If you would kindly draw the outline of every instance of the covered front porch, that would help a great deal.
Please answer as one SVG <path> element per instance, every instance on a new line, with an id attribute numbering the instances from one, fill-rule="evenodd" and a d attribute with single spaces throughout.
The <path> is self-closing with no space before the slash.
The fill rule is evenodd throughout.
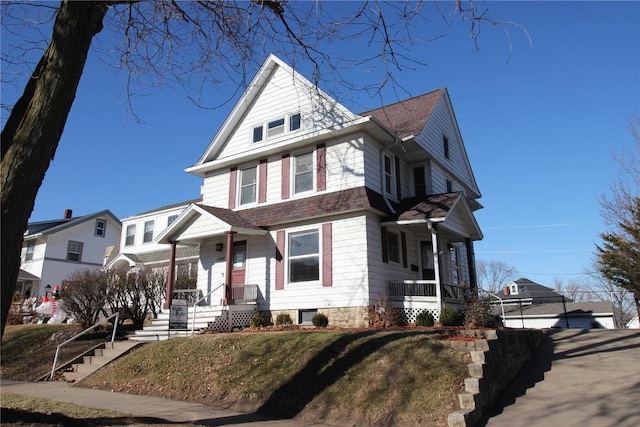
<path id="1" fill-rule="evenodd" d="M 404 309 L 405 319 L 410 324 L 421 311 L 428 310 L 438 319 L 441 308 L 445 305 L 462 309 L 465 301 L 476 293 L 477 287 L 473 242 L 482 238 L 480 229 L 462 193 L 454 192 L 408 199 L 403 200 L 399 205 L 394 216 L 381 222 L 383 232 L 400 235 L 401 252 L 416 263 L 405 263 L 411 272 L 400 277 L 387 280 L 387 294 L 394 306 Z"/>
<path id="2" fill-rule="evenodd" d="M 243 218 L 230 210 L 196 204 L 192 204 L 166 229 L 157 237 L 157 242 L 169 244 L 170 248 L 165 308 L 171 307 L 173 299 L 181 299 L 196 311 L 198 307 L 207 306 L 226 308 L 237 305 L 256 305 L 259 298 L 260 287 L 256 284 L 247 283 L 245 270 L 248 256 L 248 240 L 253 236 L 264 236 L 268 234 L 266 230 L 249 223 Z M 178 245 L 198 246 L 201 252 L 198 284 L 196 289 L 174 289 L 175 271 L 175 253 Z M 221 282 L 215 282 L 213 270 L 221 272 L 222 278 Z M 207 255 L 202 255 L 205 247 L 212 246 Z M 206 280 L 199 278 L 203 272 Z M 202 258 L 211 258 L 207 262 Z"/>

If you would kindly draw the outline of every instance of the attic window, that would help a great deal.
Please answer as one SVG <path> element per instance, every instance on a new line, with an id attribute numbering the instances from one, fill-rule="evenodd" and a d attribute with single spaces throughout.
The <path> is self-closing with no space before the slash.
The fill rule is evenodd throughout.
<path id="1" fill-rule="evenodd" d="M 281 134 L 284 133 L 285 129 L 285 121 L 284 117 L 269 122 L 267 126 L 267 137 L 270 138 Z"/>
<path id="2" fill-rule="evenodd" d="M 253 128 L 253 142 L 259 142 L 263 140 L 263 126 L 261 125 Z"/>
<path id="3" fill-rule="evenodd" d="M 447 136 L 443 135 L 443 149 L 444 157 L 448 159 L 449 159 L 450 155 L 449 148 L 449 140 Z"/>
<path id="4" fill-rule="evenodd" d="M 513 295 L 517 295 L 518 293 L 518 285 L 516 284 L 511 284 L 510 287 L 510 294 Z"/>
<path id="5" fill-rule="evenodd" d="M 95 232 L 95 236 L 101 237 L 105 237 L 106 233 L 106 221 L 102 219 L 97 219 L 96 221 Z"/>
<path id="6" fill-rule="evenodd" d="M 287 132 L 293 132 L 299 130 L 301 127 L 301 113 L 295 113 L 287 116 L 283 116 L 270 120 L 264 124 L 257 125 L 252 128 L 252 142 L 254 143 L 263 141 L 266 139 L 273 138 L 286 133 Z M 265 133 L 265 127 L 266 129 L 266 136 Z"/>

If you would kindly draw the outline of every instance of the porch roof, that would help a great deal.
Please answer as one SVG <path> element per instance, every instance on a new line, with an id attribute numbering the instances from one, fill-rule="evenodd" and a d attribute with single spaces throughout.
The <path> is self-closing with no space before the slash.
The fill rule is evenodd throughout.
<path id="1" fill-rule="evenodd" d="M 407 198 L 400 201 L 395 214 L 383 220 L 382 223 L 398 224 L 402 225 L 417 224 L 441 223 L 455 233 L 469 237 L 474 240 L 480 240 L 483 236 L 479 226 L 465 198 L 463 193 L 459 192 L 446 193 Z"/>
<path id="2" fill-rule="evenodd" d="M 37 276 L 22 269 L 19 269 L 18 280 L 39 280 L 41 279 Z"/>

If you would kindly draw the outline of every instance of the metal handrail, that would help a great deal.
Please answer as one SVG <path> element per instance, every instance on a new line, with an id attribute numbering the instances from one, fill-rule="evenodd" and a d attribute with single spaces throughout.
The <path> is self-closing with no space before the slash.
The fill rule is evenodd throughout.
<path id="1" fill-rule="evenodd" d="M 196 308 L 199 303 L 216 291 L 222 287 L 226 285 L 223 283 L 217 287 L 212 290 L 208 293 L 196 301 L 195 302 L 193 306 L 193 315 L 191 333 L 193 335 L 195 328 L 196 312 Z"/>
<path id="2" fill-rule="evenodd" d="M 109 320 L 114 317 L 116 318 L 113 324 L 113 330 L 110 343 L 113 343 L 115 339 L 115 336 L 119 319 L 119 312 L 116 312 L 104 320 L 96 324 L 91 327 L 86 329 L 80 333 L 58 345 L 56 351 L 52 368 L 49 380 L 53 380 L 55 372 L 56 366 L 58 360 L 60 348 L 70 342 L 76 339 L 99 326 L 105 323 Z"/>

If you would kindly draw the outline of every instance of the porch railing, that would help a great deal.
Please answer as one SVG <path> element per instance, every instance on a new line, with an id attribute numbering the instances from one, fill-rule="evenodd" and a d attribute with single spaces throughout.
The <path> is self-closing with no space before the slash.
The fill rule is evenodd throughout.
<path id="1" fill-rule="evenodd" d="M 469 288 L 465 286 L 447 284 L 442 284 L 443 298 L 444 300 L 461 301 L 465 300 L 465 294 Z"/>
<path id="2" fill-rule="evenodd" d="M 246 285 L 231 286 L 231 297 L 233 302 L 237 304 L 241 304 L 252 303 L 257 302 L 258 292 L 258 285 L 254 284 L 244 284 Z"/>
<path id="3" fill-rule="evenodd" d="M 435 298 L 437 296 L 436 289 L 437 285 L 436 281 L 428 280 L 422 280 L 412 281 L 408 280 L 406 281 L 396 281 L 388 283 L 389 291 L 389 297 L 395 299 L 400 299 L 406 297 L 431 297 Z M 468 288 L 464 286 L 447 284 L 442 284 L 442 296 L 443 300 L 454 301 L 463 301 Z"/>
<path id="4" fill-rule="evenodd" d="M 403 281 L 389 282 L 389 296 L 392 298 L 401 298 L 411 296 L 417 296 L 436 297 L 436 281 L 420 280 L 418 281 Z"/>

